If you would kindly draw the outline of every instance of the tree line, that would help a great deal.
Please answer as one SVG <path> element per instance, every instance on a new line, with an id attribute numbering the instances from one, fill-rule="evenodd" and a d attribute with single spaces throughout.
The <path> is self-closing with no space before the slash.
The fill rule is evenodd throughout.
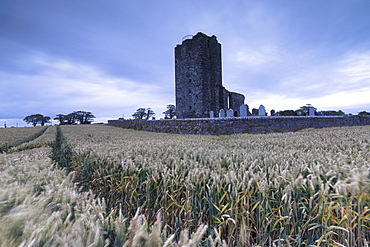
<path id="1" fill-rule="evenodd" d="M 136 119 L 148 119 L 155 116 L 155 115 L 154 111 L 150 108 L 139 108 L 131 115 Z M 162 113 L 165 115 L 165 119 L 173 119 L 176 115 L 176 108 L 174 105 L 170 104 L 166 106 L 167 108 L 167 110 Z"/>
<path id="2" fill-rule="evenodd" d="M 54 120 L 59 121 L 59 125 L 88 124 L 91 124 L 96 117 L 89 111 L 74 111 L 68 114 L 57 114 Z M 305 116 L 309 115 L 309 106 L 303 106 L 296 110 L 284 110 L 276 112 L 273 110 L 270 111 L 271 116 Z M 31 123 L 35 127 L 38 123 L 42 126 L 51 121 L 51 119 L 49 116 L 45 116 L 41 114 L 33 114 L 28 116 L 23 119 L 27 124 Z M 155 112 L 150 108 L 139 108 L 131 115 L 136 119 L 149 119 L 155 116 Z M 165 119 L 173 119 L 176 115 L 176 106 L 172 104 L 166 105 L 167 110 L 163 112 Z M 315 111 L 315 115 L 320 116 L 333 116 L 346 115 L 342 110 L 336 111 L 333 110 L 329 111 Z M 358 115 L 366 116 L 370 116 L 370 112 L 363 111 L 358 113 Z M 258 109 L 252 109 L 252 115 L 258 115 Z"/>
<path id="3" fill-rule="evenodd" d="M 80 111 L 74 111 L 71 113 L 64 115 L 66 114 L 57 114 L 55 118 L 53 119 L 59 121 L 60 126 L 61 125 L 83 124 L 90 124 L 94 121 L 92 119 L 96 117 L 90 112 L 86 111 Z M 31 123 L 34 127 L 35 126 L 39 123 L 42 127 L 43 126 L 51 121 L 51 119 L 49 116 L 45 116 L 41 114 L 34 114 L 27 116 L 23 119 L 27 124 Z"/>
<path id="4" fill-rule="evenodd" d="M 296 110 L 284 110 L 276 112 L 273 110 L 270 111 L 271 116 L 308 116 L 309 114 L 309 106 L 303 106 Z M 314 112 L 315 116 L 342 116 L 346 114 L 344 111 L 340 110 L 337 111 L 333 110 L 321 111 L 317 111 L 315 110 Z M 369 116 L 370 114 L 370 113 L 365 111 L 362 111 L 358 113 L 358 115 L 363 116 Z"/>
<path id="5" fill-rule="evenodd" d="M 305 105 L 307 106 L 303 106 L 296 110 L 283 110 L 279 111 L 271 110 L 270 113 L 271 116 L 309 116 L 309 111 L 310 105 Z M 147 119 L 147 120 L 155 115 L 154 111 L 150 108 L 139 108 L 131 115 L 136 119 Z M 345 112 L 341 110 L 335 111 L 336 110 L 320 111 L 315 110 L 314 112 L 316 116 L 338 116 L 345 115 Z M 173 119 L 176 115 L 176 106 L 171 104 L 167 105 L 167 110 L 163 112 L 165 119 Z M 370 112 L 363 111 L 358 113 L 358 115 L 366 116 L 370 116 Z M 258 109 L 252 108 L 252 115 L 258 115 Z"/>

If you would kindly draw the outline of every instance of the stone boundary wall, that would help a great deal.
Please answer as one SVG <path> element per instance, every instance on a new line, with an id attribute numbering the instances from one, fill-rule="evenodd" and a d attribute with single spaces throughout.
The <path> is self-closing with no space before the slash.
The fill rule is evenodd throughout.
<path id="1" fill-rule="evenodd" d="M 357 126 L 370 125 L 370 116 L 356 116 L 314 116 L 310 117 L 306 116 L 302 117 L 274 117 L 270 116 L 264 117 L 224 118 L 180 119 L 152 120 L 108 120 L 108 125 L 119 127 L 165 133 L 193 134 L 216 135 L 240 133 L 262 133 L 269 132 L 292 131 L 307 128 L 319 128 L 345 126 Z"/>

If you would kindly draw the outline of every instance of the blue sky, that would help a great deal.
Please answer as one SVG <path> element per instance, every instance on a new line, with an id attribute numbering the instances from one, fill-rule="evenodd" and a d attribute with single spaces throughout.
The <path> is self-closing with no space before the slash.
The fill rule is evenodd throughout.
<path id="1" fill-rule="evenodd" d="M 250 108 L 257 108 L 262 104 L 269 110 L 297 109 L 301 106 L 311 104 L 319 110 L 341 110 L 355 114 L 362 110 L 370 111 L 370 0 L 355 0 L 347 1 L 335 0 L 285 1 L 281 0 L 243 1 L 198 0 L 180 1 L 161 0 L 155 1 L 97 0 L 61 1 L 39 0 L 0 0 L 0 121 L 7 121 L 8 126 L 25 125 L 22 119 L 27 115 L 40 113 L 54 118 L 56 114 L 67 114 L 76 110 L 90 111 L 97 117 L 95 122 L 105 122 L 109 119 L 116 119 L 124 115 L 127 119 L 138 107 L 151 107 L 160 119 L 167 104 L 175 103 L 174 86 L 174 47 L 182 42 L 182 37 L 202 32 L 210 36 L 215 34 L 222 45 L 223 84 L 228 90 L 243 93 Z"/>

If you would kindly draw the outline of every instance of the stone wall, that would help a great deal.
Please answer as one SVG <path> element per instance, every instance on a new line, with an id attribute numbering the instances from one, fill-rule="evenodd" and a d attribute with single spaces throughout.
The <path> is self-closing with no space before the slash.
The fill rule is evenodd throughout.
<path id="1" fill-rule="evenodd" d="M 243 105 L 244 105 L 245 97 L 243 94 L 232 92 L 230 92 L 229 97 L 229 108 L 233 109 L 234 111 L 234 116 L 236 117 L 240 117 L 240 106 Z"/>
<path id="2" fill-rule="evenodd" d="M 216 36 L 208 36 L 199 32 L 190 39 L 186 39 L 180 44 L 175 47 L 175 81 L 176 113 L 178 119 L 197 118 L 205 118 L 209 117 L 209 112 L 213 111 L 215 116 L 218 117 L 218 113 L 220 109 L 228 110 L 230 107 L 238 114 L 240 104 L 244 104 L 244 95 L 227 91 L 222 84 L 221 44 L 217 40 Z"/>
<path id="3" fill-rule="evenodd" d="M 358 116 L 308 117 L 270 117 L 256 117 L 234 118 L 183 119 L 165 120 L 109 120 L 108 125 L 120 127 L 166 133 L 194 134 L 215 135 L 241 133 L 259 133 L 279 131 L 293 131 L 305 128 L 319 128 L 345 126 L 355 126 L 370 125 L 370 116 Z"/>
<path id="4" fill-rule="evenodd" d="M 195 118 L 208 117 L 210 110 L 219 109 L 220 95 L 220 88 L 222 88 L 221 48 L 215 36 L 209 37 L 201 32 L 189 39 L 184 40 L 181 45 L 175 46 L 175 82 L 176 104 L 176 110 L 178 118 Z"/>

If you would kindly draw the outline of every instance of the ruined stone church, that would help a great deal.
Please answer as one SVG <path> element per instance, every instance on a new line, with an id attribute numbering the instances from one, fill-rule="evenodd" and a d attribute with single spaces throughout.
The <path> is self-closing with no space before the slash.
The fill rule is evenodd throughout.
<path id="1" fill-rule="evenodd" d="M 226 111 L 232 109 L 234 117 L 240 117 L 239 107 L 244 104 L 245 96 L 239 93 L 229 92 L 222 84 L 221 45 L 214 35 L 210 37 L 200 32 L 193 36 L 185 36 L 181 45 L 175 46 L 175 83 L 176 105 L 176 112 L 177 118 L 209 118 L 212 111 L 215 117 L 221 117 L 218 112 Z"/>

